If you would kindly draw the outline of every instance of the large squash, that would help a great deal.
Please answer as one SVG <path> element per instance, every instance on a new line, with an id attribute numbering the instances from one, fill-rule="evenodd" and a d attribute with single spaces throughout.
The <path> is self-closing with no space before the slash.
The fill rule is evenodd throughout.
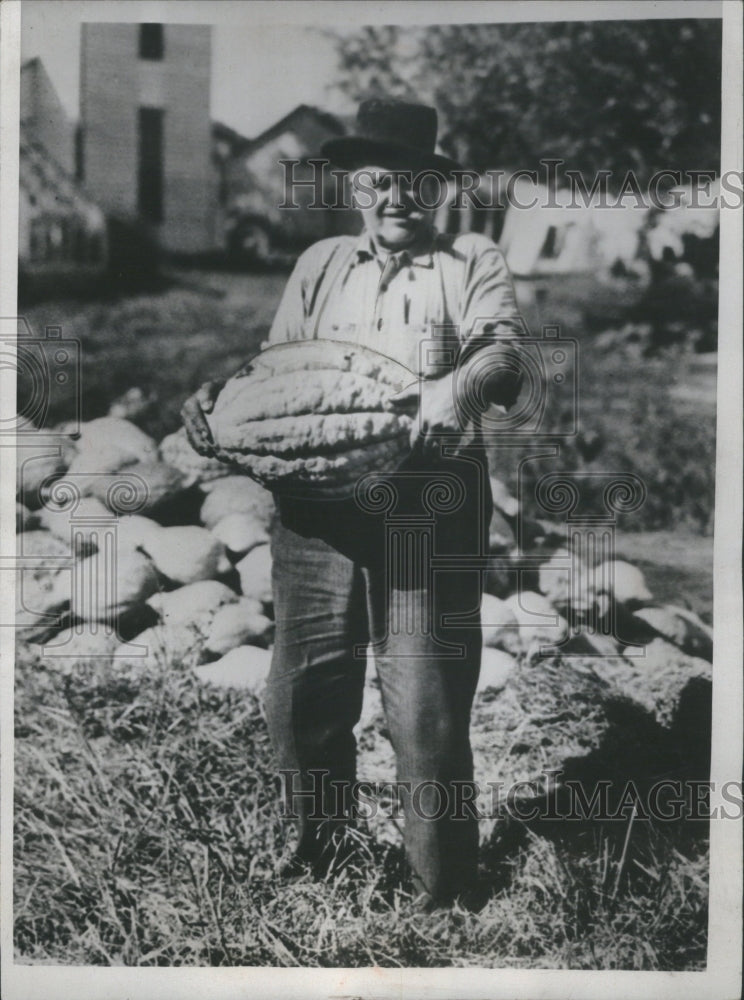
<path id="1" fill-rule="evenodd" d="M 272 346 L 257 356 L 244 372 L 226 382 L 208 419 L 219 457 L 242 470 L 276 493 L 309 491 L 326 495 L 349 494 L 357 480 L 368 471 L 392 471 L 406 454 L 411 426 L 411 417 L 390 411 L 389 398 L 416 380 L 408 369 L 389 358 L 361 346 L 328 340 L 308 340 Z"/>

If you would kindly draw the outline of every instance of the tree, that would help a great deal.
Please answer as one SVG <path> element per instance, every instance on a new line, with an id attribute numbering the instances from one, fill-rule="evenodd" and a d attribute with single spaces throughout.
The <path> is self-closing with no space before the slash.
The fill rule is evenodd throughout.
<path id="1" fill-rule="evenodd" d="M 721 25 L 720 20 L 665 20 L 504 24 L 365 27 L 353 33 L 336 35 L 341 89 L 354 100 L 385 95 L 428 102 L 439 109 L 441 148 L 472 168 L 534 169 L 541 158 L 556 157 L 588 177 L 603 169 L 613 171 L 610 187 L 618 188 L 627 170 L 633 170 L 642 184 L 657 170 L 718 170 L 720 151 Z"/>

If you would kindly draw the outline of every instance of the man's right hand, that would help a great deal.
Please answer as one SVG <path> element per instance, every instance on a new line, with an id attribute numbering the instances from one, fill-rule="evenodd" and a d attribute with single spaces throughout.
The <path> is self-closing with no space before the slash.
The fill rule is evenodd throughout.
<path id="1" fill-rule="evenodd" d="M 205 457 L 215 457 L 215 445 L 207 419 L 207 414 L 212 412 L 217 397 L 226 382 L 222 379 L 204 383 L 197 392 L 187 399 L 182 408 L 181 413 L 188 439 L 195 451 Z"/>

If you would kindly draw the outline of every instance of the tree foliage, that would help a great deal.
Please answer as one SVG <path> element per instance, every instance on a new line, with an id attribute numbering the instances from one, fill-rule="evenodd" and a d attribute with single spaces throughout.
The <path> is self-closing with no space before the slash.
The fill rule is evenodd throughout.
<path id="1" fill-rule="evenodd" d="M 720 20 L 661 20 L 464 25 L 434 25 L 425 27 L 369 26 L 355 32 L 336 35 L 342 91 L 355 100 L 385 95 L 431 103 L 439 109 L 441 148 L 472 168 L 533 169 L 540 158 L 554 157 L 589 176 L 602 169 L 612 171 L 616 186 L 631 168 L 642 181 L 659 169 L 718 170 L 720 153 L 721 24 Z"/>

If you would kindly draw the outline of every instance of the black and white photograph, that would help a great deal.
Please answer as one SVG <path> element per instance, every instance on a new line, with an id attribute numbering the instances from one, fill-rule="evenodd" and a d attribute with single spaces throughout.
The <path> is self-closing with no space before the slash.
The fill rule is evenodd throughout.
<path id="1" fill-rule="evenodd" d="M 742 10 L 741 1 L 412 3 L 9 0 L 2 5 L 2 419 L 2 919 L 4 997 L 390 997 L 741 997 L 742 966 Z"/>

